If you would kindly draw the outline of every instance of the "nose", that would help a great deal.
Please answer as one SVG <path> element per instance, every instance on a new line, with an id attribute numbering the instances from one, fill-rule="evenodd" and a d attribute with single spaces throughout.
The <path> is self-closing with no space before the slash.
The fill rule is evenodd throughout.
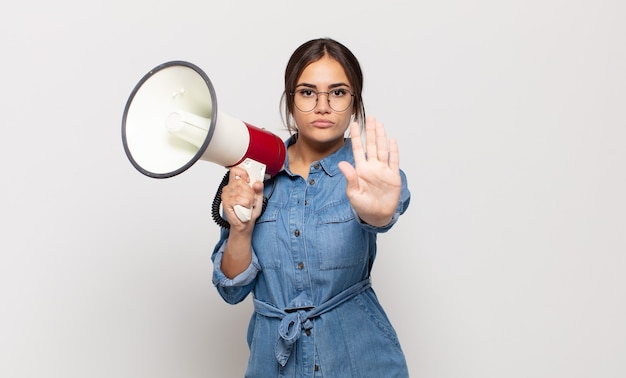
<path id="1" fill-rule="evenodd" d="M 318 92 L 317 95 L 317 99 L 315 109 L 314 107 L 315 112 L 320 113 L 329 113 L 331 112 L 329 95 L 327 92 Z M 323 99 L 322 100 L 321 95 L 325 95 L 326 97 L 327 98 Z"/>

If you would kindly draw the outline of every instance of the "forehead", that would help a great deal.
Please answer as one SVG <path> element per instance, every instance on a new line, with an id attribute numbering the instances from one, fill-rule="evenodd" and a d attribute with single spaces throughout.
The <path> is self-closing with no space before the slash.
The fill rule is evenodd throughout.
<path id="1" fill-rule="evenodd" d="M 342 65 L 337 61 L 327 56 L 325 56 L 319 60 L 311 63 L 303 70 L 298 79 L 297 85 L 304 84 L 304 83 L 314 85 L 319 87 L 342 83 L 346 85 L 350 85 L 348 78 Z"/>

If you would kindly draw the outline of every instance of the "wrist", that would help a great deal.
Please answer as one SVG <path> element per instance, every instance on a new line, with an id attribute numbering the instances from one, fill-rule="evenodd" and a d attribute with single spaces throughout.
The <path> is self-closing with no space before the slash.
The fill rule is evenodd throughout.
<path id="1" fill-rule="evenodd" d="M 389 216 L 383 217 L 370 217 L 370 218 L 358 216 L 361 222 L 369 225 L 375 227 L 383 227 L 388 225 L 392 222 L 393 218 L 393 215 Z"/>

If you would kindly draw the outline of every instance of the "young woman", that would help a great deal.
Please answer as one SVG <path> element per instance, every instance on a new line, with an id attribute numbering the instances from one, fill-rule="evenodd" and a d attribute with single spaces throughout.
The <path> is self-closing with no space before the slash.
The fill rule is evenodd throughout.
<path id="1" fill-rule="evenodd" d="M 361 93 L 364 80 L 358 60 L 345 46 L 330 38 L 310 40 L 297 48 L 287 64 L 282 102 L 287 126 L 292 135 L 286 142 L 287 154 L 284 170 L 270 180 L 250 184 L 246 170 L 231 168 L 228 184 L 222 189 L 222 208 L 231 228 L 223 230 L 212 256 L 214 267 L 213 282 L 226 302 L 233 304 L 240 302 L 253 292 L 255 311 L 249 324 L 247 341 L 251 350 L 246 377 L 407 377 L 408 373 L 405 359 L 396 334 L 371 287 L 370 274 L 376 254 L 376 234 L 388 231 L 409 206 L 410 195 L 405 175 L 399 168 L 399 156 L 396 140 L 387 140 L 384 126 L 371 116 L 366 118 Z M 236 205 L 253 208 L 252 221 L 242 223 L 233 212 Z M 268 199 L 266 208 L 262 211 L 263 196 Z M 345 137 L 349 127 L 352 138 Z"/>

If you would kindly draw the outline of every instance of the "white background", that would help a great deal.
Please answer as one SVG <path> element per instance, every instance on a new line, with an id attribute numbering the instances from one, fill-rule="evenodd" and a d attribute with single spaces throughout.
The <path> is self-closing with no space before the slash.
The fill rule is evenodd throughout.
<path id="1" fill-rule="evenodd" d="M 0 15 L 2 132 L 0 150 L 2 168 L 0 262 L 0 377 L 151 377 L 242 377 L 248 359 L 245 333 L 251 309 L 249 300 L 238 306 L 225 305 L 212 286 L 210 254 L 219 234 L 208 210 L 225 168 L 204 161 L 172 179 L 156 180 L 141 175 L 128 162 L 121 143 L 121 119 L 126 100 L 141 77 L 158 64 L 171 60 L 187 60 L 201 67 L 213 80 L 221 111 L 283 135 L 278 106 L 285 64 L 292 51 L 306 40 L 328 35 L 348 45 L 361 61 L 365 74 L 366 110 L 385 123 L 389 134 L 399 140 L 402 162 L 413 195 L 411 206 L 396 228 L 381 237 L 379 256 L 373 272 L 374 286 L 401 338 L 412 376 L 432 378 L 539 377 L 626 377 L 626 113 L 626 3 L 620 0 L 434 1 L 129 1 L 38 1 L 6 3 Z"/>

